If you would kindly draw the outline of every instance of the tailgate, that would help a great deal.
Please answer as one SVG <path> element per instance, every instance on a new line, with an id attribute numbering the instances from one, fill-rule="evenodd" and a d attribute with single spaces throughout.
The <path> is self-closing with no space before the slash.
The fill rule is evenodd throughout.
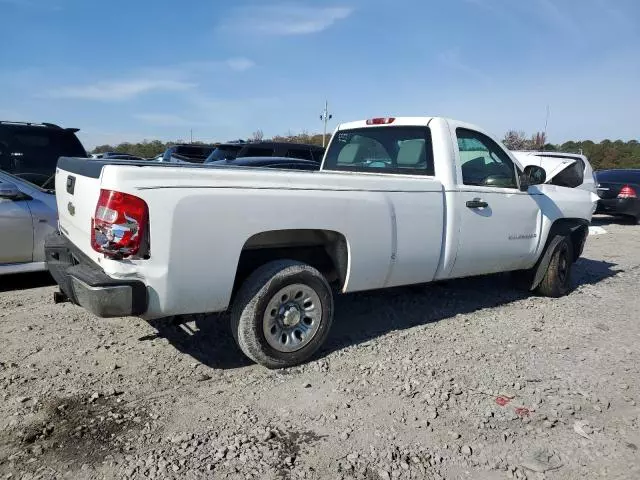
<path id="1" fill-rule="evenodd" d="M 88 176 L 81 165 L 91 161 L 86 159 L 61 157 L 56 172 L 55 185 L 60 231 L 77 247 L 90 258 L 96 260 L 99 255 L 91 247 L 90 242 L 91 236 L 92 220 L 99 197 L 101 180 L 99 175 Z"/>

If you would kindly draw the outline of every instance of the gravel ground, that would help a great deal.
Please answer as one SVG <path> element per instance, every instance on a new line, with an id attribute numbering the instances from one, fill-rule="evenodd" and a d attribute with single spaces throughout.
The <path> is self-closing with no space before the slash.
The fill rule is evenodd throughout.
<path id="1" fill-rule="evenodd" d="M 53 305 L 53 288 L 45 275 L 0 279 L 0 478 L 141 478 L 370 479 L 585 479 L 640 479 L 640 324 L 640 227 L 605 219 L 596 220 L 610 233 L 591 237 L 574 273 L 575 290 L 563 299 L 529 297 L 510 288 L 508 275 L 459 280 L 430 286 L 348 296 L 338 299 L 333 333 L 317 359 L 300 367 L 273 372 L 247 362 L 232 341 L 226 317 L 190 318 L 182 323 L 163 321 L 150 324 L 138 319 L 97 320 L 72 304 Z"/>

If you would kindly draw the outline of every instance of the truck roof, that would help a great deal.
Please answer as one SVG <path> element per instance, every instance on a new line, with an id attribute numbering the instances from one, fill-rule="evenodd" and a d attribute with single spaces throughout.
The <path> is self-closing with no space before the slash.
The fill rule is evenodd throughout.
<path id="1" fill-rule="evenodd" d="M 349 122 L 338 125 L 337 130 L 345 130 L 378 126 L 386 124 L 396 126 L 427 126 L 434 117 L 377 117 L 374 119 L 368 119 Z M 384 120 L 391 121 L 387 123 L 372 123 L 372 120 Z"/>

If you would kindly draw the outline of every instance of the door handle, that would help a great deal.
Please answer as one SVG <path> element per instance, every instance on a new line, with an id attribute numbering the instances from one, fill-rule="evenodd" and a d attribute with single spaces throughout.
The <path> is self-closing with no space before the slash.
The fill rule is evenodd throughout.
<path id="1" fill-rule="evenodd" d="M 466 201 L 466 206 L 469 208 L 475 209 L 480 208 L 486 208 L 488 207 L 488 203 L 483 201 L 477 200 Z"/>

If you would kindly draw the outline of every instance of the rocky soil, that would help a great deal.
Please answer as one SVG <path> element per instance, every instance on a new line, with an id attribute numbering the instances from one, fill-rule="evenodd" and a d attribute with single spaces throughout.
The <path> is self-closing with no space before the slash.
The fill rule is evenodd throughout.
<path id="1" fill-rule="evenodd" d="M 327 345 L 312 363 L 275 372 L 249 363 L 234 345 L 225 316 L 199 317 L 149 323 L 136 319 L 97 320 L 76 306 L 52 304 L 53 287 L 46 276 L 7 277 L 0 280 L 0 478 L 271 479 L 632 479 L 640 478 L 640 260 L 640 227 L 600 218 L 607 234 L 590 237 L 583 257 L 574 268 L 575 291 L 563 299 L 545 299 L 525 295 L 511 288 L 508 275 L 459 280 L 425 287 L 348 296 L 337 299 L 335 327 Z"/>

